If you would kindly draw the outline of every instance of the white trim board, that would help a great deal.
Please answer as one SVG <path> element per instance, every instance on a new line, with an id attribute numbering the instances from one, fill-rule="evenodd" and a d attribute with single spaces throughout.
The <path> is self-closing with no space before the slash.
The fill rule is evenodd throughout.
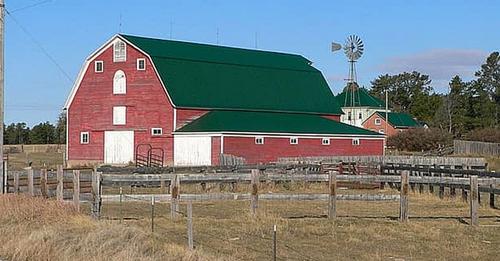
<path id="1" fill-rule="evenodd" d="M 273 138 L 289 138 L 293 137 L 306 138 L 321 138 L 340 139 L 351 138 L 374 139 L 384 139 L 383 135 L 378 136 L 380 137 L 375 137 L 367 135 L 344 135 L 338 134 L 340 135 L 324 134 L 310 134 L 288 133 L 261 133 L 243 132 L 239 133 L 229 132 L 181 132 L 183 133 L 178 132 L 174 132 L 173 135 L 177 135 L 182 136 L 182 135 L 197 136 L 220 136 L 222 135 L 226 137 L 250 137 L 259 136 Z"/>

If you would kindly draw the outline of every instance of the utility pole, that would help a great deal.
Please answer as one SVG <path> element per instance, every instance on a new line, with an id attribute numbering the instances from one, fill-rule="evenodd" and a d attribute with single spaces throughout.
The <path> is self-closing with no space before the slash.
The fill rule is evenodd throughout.
<path id="1" fill-rule="evenodd" d="M 5 185 L 6 181 L 4 181 L 5 176 L 3 172 L 4 172 L 3 152 L 3 142 L 4 120 L 4 19 L 5 7 L 4 0 L 0 0 L 0 184 L 1 182 L 0 194 L 6 193 L 4 183 Z"/>

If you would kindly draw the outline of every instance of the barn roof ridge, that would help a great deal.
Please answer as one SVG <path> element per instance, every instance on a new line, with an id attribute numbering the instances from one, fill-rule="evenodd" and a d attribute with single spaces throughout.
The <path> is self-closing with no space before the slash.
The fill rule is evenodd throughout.
<path id="1" fill-rule="evenodd" d="M 265 111 L 280 111 L 297 113 L 326 114 L 340 115 L 342 112 L 339 105 L 321 72 L 312 66 L 310 61 L 300 55 L 213 45 L 133 36 L 120 34 L 119 36 L 132 44 L 151 57 L 153 64 L 171 99 L 174 106 L 179 108 L 230 109 Z"/>

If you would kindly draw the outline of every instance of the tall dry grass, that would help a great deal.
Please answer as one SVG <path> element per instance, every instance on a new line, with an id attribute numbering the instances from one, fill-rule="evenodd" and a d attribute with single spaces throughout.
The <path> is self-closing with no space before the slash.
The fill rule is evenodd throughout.
<path id="1" fill-rule="evenodd" d="M 69 205 L 51 200 L 23 196 L 7 195 L 1 195 L 0 200 L 0 257 L 10 260 L 194 260 L 214 260 L 219 258 L 205 255 L 198 251 L 190 252 L 183 246 L 172 244 L 167 244 L 155 239 L 148 233 L 137 228 L 103 221 L 97 222 L 88 217 L 77 212 Z"/>

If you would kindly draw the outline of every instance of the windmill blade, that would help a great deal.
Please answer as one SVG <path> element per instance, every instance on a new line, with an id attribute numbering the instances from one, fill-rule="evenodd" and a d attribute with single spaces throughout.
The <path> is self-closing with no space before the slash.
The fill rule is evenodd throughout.
<path id="1" fill-rule="evenodd" d="M 331 51 L 334 52 L 342 49 L 342 45 L 338 43 L 332 42 L 331 47 Z"/>

